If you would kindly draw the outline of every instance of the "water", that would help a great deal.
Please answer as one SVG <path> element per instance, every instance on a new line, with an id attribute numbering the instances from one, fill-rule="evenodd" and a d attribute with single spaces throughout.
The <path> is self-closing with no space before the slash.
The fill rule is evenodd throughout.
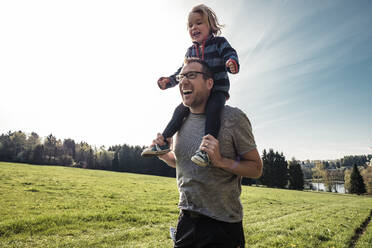
<path id="1" fill-rule="evenodd" d="M 314 191 L 327 191 L 327 189 L 325 187 L 324 183 L 310 182 L 308 183 L 312 183 L 312 187 Z M 332 190 L 332 192 L 339 193 L 345 193 L 344 183 L 336 183 L 336 184 Z M 309 188 L 308 184 L 307 187 L 305 188 Z"/>

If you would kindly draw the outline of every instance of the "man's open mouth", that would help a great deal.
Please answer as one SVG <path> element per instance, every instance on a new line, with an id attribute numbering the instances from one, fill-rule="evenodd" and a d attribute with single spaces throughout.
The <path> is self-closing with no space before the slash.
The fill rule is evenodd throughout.
<path id="1" fill-rule="evenodd" d="M 192 90 L 183 90 L 182 93 L 183 91 L 183 95 L 188 95 L 192 93 Z"/>

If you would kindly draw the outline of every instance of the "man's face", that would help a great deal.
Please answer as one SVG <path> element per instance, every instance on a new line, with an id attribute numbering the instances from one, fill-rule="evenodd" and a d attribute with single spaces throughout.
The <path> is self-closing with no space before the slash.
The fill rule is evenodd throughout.
<path id="1" fill-rule="evenodd" d="M 194 113 L 204 113 L 206 103 L 208 99 L 211 89 L 213 85 L 213 79 L 204 79 L 203 74 L 197 73 L 195 79 L 188 79 L 185 75 L 179 84 L 180 91 L 184 105 L 190 108 L 190 111 Z M 180 74 L 184 75 L 189 72 L 202 72 L 202 65 L 196 62 L 194 62 L 185 65 L 182 69 Z"/>

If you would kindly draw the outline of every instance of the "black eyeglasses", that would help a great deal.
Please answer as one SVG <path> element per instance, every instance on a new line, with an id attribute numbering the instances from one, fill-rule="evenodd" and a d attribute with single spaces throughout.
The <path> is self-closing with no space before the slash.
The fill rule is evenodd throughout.
<path id="1" fill-rule="evenodd" d="M 207 73 L 196 71 L 190 71 L 188 72 L 183 74 L 179 74 L 176 76 L 176 80 L 179 82 L 183 80 L 185 76 L 188 79 L 195 79 L 197 76 L 197 74 L 201 74 L 205 75 Z"/>

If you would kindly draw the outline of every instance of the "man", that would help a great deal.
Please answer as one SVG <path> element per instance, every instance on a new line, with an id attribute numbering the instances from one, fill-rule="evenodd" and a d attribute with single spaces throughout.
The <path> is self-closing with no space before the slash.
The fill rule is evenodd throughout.
<path id="1" fill-rule="evenodd" d="M 243 215 L 242 206 L 240 200 L 242 177 L 259 178 L 262 173 L 262 163 L 252 134 L 250 122 L 244 113 L 239 109 L 226 106 L 222 112 L 221 121 L 221 126 L 218 140 L 210 135 L 204 136 L 205 117 L 204 113 L 207 101 L 213 85 L 212 75 L 207 64 L 203 61 L 191 58 L 186 60 L 179 76 L 180 82 L 179 86 L 183 102 L 190 110 L 190 114 L 185 120 L 172 145 L 173 152 L 157 156 L 170 166 L 176 168 L 177 180 L 180 196 L 179 207 L 181 211 L 176 232 L 175 247 L 218 247 L 229 248 L 244 247 L 245 243 L 242 221 Z M 201 167 L 194 164 L 190 159 L 198 148 L 208 153 L 212 164 L 207 167 Z M 151 145 L 164 145 L 163 138 L 160 132 Z"/>

